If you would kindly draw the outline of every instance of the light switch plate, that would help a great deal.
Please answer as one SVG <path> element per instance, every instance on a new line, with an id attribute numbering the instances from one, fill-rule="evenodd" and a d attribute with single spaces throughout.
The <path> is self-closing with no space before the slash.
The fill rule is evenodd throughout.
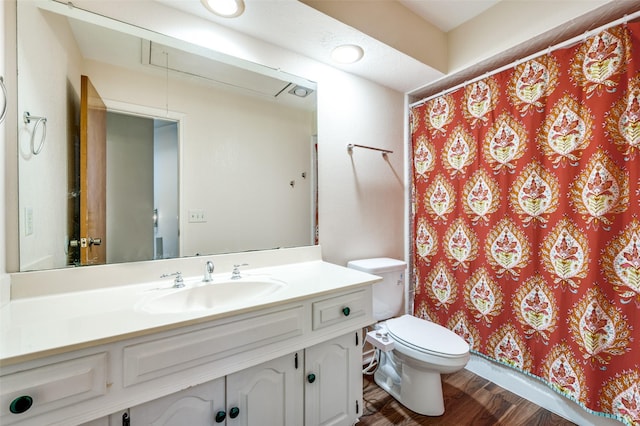
<path id="1" fill-rule="evenodd" d="M 188 218 L 189 223 L 202 223 L 206 222 L 206 219 L 204 210 L 197 209 L 199 210 L 190 210 L 188 211 L 189 219 Z"/>

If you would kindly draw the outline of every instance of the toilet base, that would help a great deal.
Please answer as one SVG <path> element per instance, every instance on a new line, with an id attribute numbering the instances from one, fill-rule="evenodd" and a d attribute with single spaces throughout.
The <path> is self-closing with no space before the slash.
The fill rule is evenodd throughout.
<path id="1" fill-rule="evenodd" d="M 374 381 L 383 389 L 404 406 L 419 414 L 429 416 L 441 416 L 444 412 L 444 406 L 441 377 L 439 372 L 416 368 L 399 360 L 392 352 L 381 353 L 380 365 L 374 375 Z"/>

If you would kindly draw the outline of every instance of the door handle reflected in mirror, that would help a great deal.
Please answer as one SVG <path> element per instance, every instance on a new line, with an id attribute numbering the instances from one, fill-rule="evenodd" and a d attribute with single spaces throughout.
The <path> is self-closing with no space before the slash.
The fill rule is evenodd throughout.
<path id="1" fill-rule="evenodd" d="M 72 247 L 80 247 L 84 248 L 88 246 L 97 245 L 101 245 L 102 241 L 101 242 L 101 238 L 94 238 L 88 237 L 90 238 L 80 238 L 79 240 L 75 239 L 69 241 L 69 246 Z"/>

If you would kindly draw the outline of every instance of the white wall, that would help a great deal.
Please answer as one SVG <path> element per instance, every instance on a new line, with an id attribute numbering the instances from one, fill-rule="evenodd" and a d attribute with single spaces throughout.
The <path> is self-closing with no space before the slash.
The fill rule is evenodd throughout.
<path id="1" fill-rule="evenodd" d="M 373 257 L 404 258 L 404 190 L 403 159 L 405 155 L 403 147 L 403 95 L 394 91 L 346 74 L 334 76 L 330 84 L 320 84 L 319 97 L 319 213 L 320 242 L 327 260 L 344 265 L 350 260 Z M 357 148 L 349 155 L 346 148 L 349 143 L 359 144 L 393 150 L 385 159 L 380 152 Z"/>
<path id="2" fill-rule="evenodd" d="M 0 253 L 6 253 L 8 248 L 5 229 L 5 225 L 7 220 L 4 213 L 10 206 L 5 195 L 5 186 L 7 182 L 8 169 L 6 165 L 8 149 L 4 149 L 7 145 L 13 135 L 9 134 L 9 126 L 6 124 L 8 119 L 13 118 L 14 113 L 7 110 L 8 116 L 0 125 L 0 177 L 2 175 L 0 187 Z M 11 25 L 11 20 L 14 14 L 13 9 L 14 5 L 10 2 L 2 2 L 0 5 L 0 22 L 3 25 L 4 31 L 0 32 L 0 73 L 6 86 L 11 87 L 15 82 L 14 76 L 9 76 L 8 73 L 12 65 L 12 59 L 7 57 L 11 54 L 11 47 L 15 40 L 11 35 L 15 30 L 15 25 Z M 6 256 L 2 255 L 0 258 L 0 306 L 8 303 L 10 295 L 10 287 L 6 264 Z M 9 98 L 0 93 L 0 111 L 6 101 L 9 110 Z"/>
<path id="3" fill-rule="evenodd" d="M 18 101 L 18 138 L 20 185 L 24 190 L 19 193 L 19 217 L 23 226 L 27 209 L 32 213 L 33 223 L 32 232 L 28 233 L 24 227 L 18 229 L 21 237 L 20 252 L 20 270 L 47 268 L 66 264 L 67 210 L 70 174 L 67 165 L 69 146 L 75 142 L 68 136 L 73 134 L 67 126 L 70 122 L 72 127 L 79 93 L 81 58 L 64 18 L 51 15 L 45 16 L 29 2 L 18 2 L 18 15 L 32 23 L 29 27 L 19 29 L 18 69 L 20 70 L 18 82 L 20 94 Z M 26 124 L 21 120 L 24 110 L 35 116 L 47 117 L 45 143 L 39 155 L 31 153 L 31 137 L 35 123 Z M 34 139 L 36 146 L 40 143 L 42 135 L 39 127 Z M 63 108 L 51 108 L 52 100 Z M 47 79 L 35 78 L 46 71 Z M 51 205 L 62 206 L 52 210 Z M 34 33 L 33 28 L 40 29 Z"/>

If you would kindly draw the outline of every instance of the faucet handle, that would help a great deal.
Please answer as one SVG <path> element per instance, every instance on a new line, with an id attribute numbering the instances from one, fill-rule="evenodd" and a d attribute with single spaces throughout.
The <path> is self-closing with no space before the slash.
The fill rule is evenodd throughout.
<path id="1" fill-rule="evenodd" d="M 247 262 L 242 264 L 235 264 L 233 265 L 233 269 L 231 279 L 240 279 L 241 277 L 240 271 L 239 268 L 244 266 L 248 266 Z"/>
<path id="2" fill-rule="evenodd" d="M 174 283 L 174 287 L 177 288 L 181 288 L 185 286 L 184 281 L 182 277 L 182 274 L 179 270 L 178 272 L 166 274 L 162 274 L 159 278 L 164 278 L 172 276 L 175 276 Z"/>

